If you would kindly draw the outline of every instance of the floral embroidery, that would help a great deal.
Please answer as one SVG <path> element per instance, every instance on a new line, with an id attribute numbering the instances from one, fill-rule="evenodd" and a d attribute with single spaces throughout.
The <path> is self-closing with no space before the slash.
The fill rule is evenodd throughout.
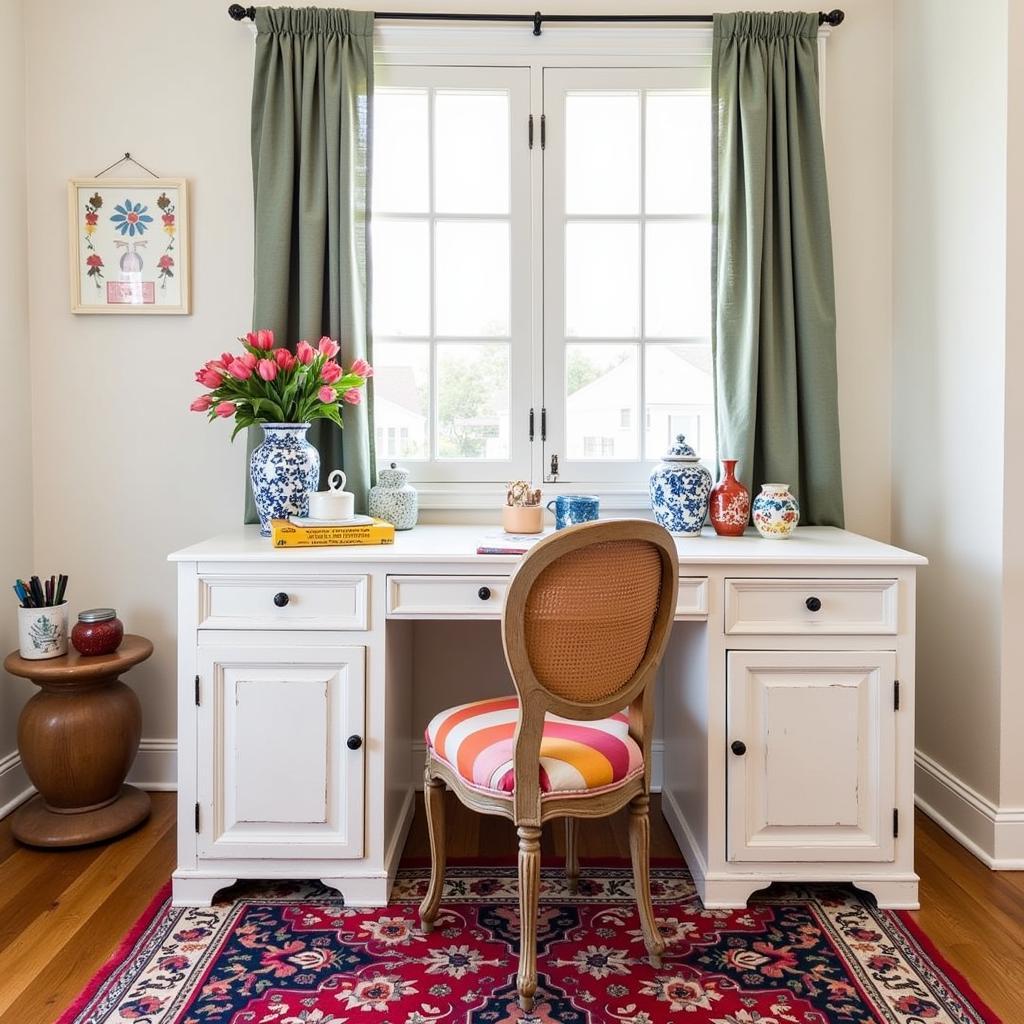
<path id="1" fill-rule="evenodd" d="M 123 204 L 116 204 L 114 208 L 115 212 L 110 219 L 114 225 L 114 229 L 124 236 L 133 237 L 137 235 L 141 236 L 146 231 L 149 224 L 153 222 L 153 217 L 148 214 L 148 206 L 138 202 L 133 203 L 131 199 L 126 199 Z"/>
<path id="2" fill-rule="evenodd" d="M 93 279 L 97 289 L 101 289 L 101 282 L 103 279 L 103 269 L 104 264 L 101 256 L 94 252 L 86 257 L 87 272 L 87 276 Z"/>
<path id="3" fill-rule="evenodd" d="M 85 221 L 84 229 L 85 235 L 85 245 L 87 250 L 92 251 L 95 249 L 92 240 L 92 236 L 96 231 L 98 220 L 98 212 L 103 204 L 103 199 L 97 191 L 85 204 L 85 213 L 84 217 Z"/>
<path id="4" fill-rule="evenodd" d="M 175 259 L 166 253 L 159 258 L 157 263 L 158 271 L 158 277 L 161 282 L 161 288 L 165 290 L 168 279 L 174 276 L 173 268 Z"/>

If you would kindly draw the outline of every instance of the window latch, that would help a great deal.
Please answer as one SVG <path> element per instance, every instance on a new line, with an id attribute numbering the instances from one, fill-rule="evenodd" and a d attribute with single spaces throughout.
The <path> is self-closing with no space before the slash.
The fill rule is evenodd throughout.
<path id="1" fill-rule="evenodd" d="M 549 478 L 547 482 L 556 482 L 559 472 L 559 462 L 557 454 L 551 454 L 550 465 Z"/>

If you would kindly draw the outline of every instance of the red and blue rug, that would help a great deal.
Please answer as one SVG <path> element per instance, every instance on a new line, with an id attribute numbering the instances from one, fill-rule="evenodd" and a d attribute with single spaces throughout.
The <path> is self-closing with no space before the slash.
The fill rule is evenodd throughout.
<path id="1" fill-rule="evenodd" d="M 656 914 L 669 945 L 662 969 L 653 969 L 646 960 L 628 867 L 585 866 L 577 895 L 569 895 L 561 870 L 544 868 L 539 921 L 539 989 L 534 1013 L 523 1014 L 516 1002 L 518 919 L 515 867 L 449 866 L 441 915 L 431 935 L 420 934 L 416 910 L 429 878 L 427 868 L 402 868 L 387 909 L 346 908 L 336 893 L 313 884 L 277 883 L 235 888 L 232 898 L 209 908 L 172 909 L 165 890 L 60 1024 L 539 1024 L 999 1024 L 903 914 L 877 910 L 872 900 L 847 887 L 772 888 L 741 911 L 708 911 L 701 906 L 685 867 L 654 867 L 652 885 Z"/>

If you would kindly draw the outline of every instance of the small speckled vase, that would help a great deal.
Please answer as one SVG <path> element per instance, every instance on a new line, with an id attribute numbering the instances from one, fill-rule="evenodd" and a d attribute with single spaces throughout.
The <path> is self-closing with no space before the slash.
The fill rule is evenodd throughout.
<path id="1" fill-rule="evenodd" d="M 786 539 L 792 534 L 798 523 L 800 515 L 798 502 L 788 489 L 788 484 L 780 483 L 764 483 L 760 492 L 753 501 L 753 521 L 760 534 L 767 539 Z"/>
<path id="2" fill-rule="evenodd" d="M 389 468 L 379 470 L 377 484 L 370 488 L 368 499 L 368 511 L 372 517 L 382 519 L 393 524 L 396 530 L 410 530 L 416 525 L 418 516 L 418 494 L 414 487 L 408 483 L 409 471 L 392 462 Z"/>
<path id="3" fill-rule="evenodd" d="M 250 455 L 250 475 L 255 506 L 260 519 L 262 537 L 271 537 L 270 520 L 293 516 L 306 517 L 309 511 L 309 491 L 315 491 L 319 480 L 320 460 L 318 451 L 305 437 L 311 423 L 263 423 L 264 440 Z"/>

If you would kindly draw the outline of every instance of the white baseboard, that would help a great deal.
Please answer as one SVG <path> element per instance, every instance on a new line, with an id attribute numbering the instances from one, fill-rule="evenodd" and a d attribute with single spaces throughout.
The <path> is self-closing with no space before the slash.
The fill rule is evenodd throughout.
<path id="1" fill-rule="evenodd" d="M 0 759 L 0 818 L 4 817 L 14 810 L 34 793 L 34 788 L 29 781 L 17 750 Z"/>
<path id="2" fill-rule="evenodd" d="M 1024 808 L 1002 808 L 993 803 L 924 752 L 917 750 L 915 754 L 915 802 L 919 808 L 988 867 L 995 870 L 1024 870 Z"/>
<path id="3" fill-rule="evenodd" d="M 127 778 L 128 782 L 146 791 L 175 791 L 177 787 L 177 739 L 143 738 L 140 743 L 139 751 Z"/>
<path id="4" fill-rule="evenodd" d="M 661 792 L 663 779 L 664 742 L 660 740 L 653 740 L 651 750 L 652 792 Z M 421 739 L 413 742 L 411 751 L 412 761 L 412 777 L 415 781 L 416 789 L 422 791 L 423 787 L 423 768 L 426 752 L 425 742 Z"/>
<path id="5" fill-rule="evenodd" d="M 140 743 L 139 752 L 127 778 L 128 782 L 146 791 L 174 791 L 177 787 L 177 742 L 173 739 L 143 738 Z M 28 778 L 17 750 L 0 759 L 0 819 L 4 818 L 36 793 Z"/>

